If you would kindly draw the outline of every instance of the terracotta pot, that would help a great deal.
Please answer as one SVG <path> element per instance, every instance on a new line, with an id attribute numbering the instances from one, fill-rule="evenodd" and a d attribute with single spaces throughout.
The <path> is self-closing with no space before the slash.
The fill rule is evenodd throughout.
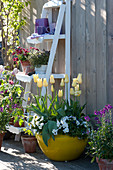
<path id="1" fill-rule="evenodd" d="M 113 159 L 110 163 L 110 160 L 104 159 L 100 159 L 99 161 L 99 158 L 96 158 L 97 164 L 98 162 L 99 170 L 113 170 Z"/>
<path id="2" fill-rule="evenodd" d="M 14 117 L 11 117 L 9 124 L 10 125 L 14 125 Z"/>
<path id="3" fill-rule="evenodd" d="M 1 150 L 1 149 L 3 138 L 5 134 L 4 132 L 2 133 L 0 133 L 0 152 Z"/>
<path id="4" fill-rule="evenodd" d="M 39 145 L 44 154 L 50 159 L 56 161 L 68 161 L 76 159 L 81 155 L 85 148 L 87 143 L 87 139 L 78 139 L 78 137 L 72 137 L 65 135 L 59 135 L 55 136 L 55 142 L 52 138 L 52 136 L 48 141 L 48 148 L 44 143 L 41 135 L 37 135 L 36 137 Z"/>
<path id="5" fill-rule="evenodd" d="M 28 72 L 33 72 L 34 70 L 34 68 L 33 68 L 28 60 L 24 61 L 21 61 L 22 71 L 26 74 L 30 73 Z"/>
<path id="6" fill-rule="evenodd" d="M 26 136 L 21 136 L 22 143 L 25 151 L 27 153 L 32 153 L 36 152 L 36 149 L 37 141 L 35 137 L 36 136 L 30 136 L 24 135 Z"/>

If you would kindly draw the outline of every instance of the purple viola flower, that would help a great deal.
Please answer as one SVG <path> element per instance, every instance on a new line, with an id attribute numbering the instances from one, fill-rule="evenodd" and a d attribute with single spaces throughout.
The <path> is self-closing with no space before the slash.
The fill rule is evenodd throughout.
<path id="1" fill-rule="evenodd" d="M 3 107 L 0 107 L 0 112 L 3 112 Z"/>
<path id="2" fill-rule="evenodd" d="M 9 105 L 7 103 L 6 107 L 9 108 Z"/>
<path id="3" fill-rule="evenodd" d="M 101 117 L 105 116 L 105 111 L 104 110 L 100 110 L 100 115 Z"/>
<path id="4" fill-rule="evenodd" d="M 113 108 L 109 103 L 107 107 L 109 110 Z"/>
<path id="5" fill-rule="evenodd" d="M 0 94 L 3 94 L 3 91 L 0 91 Z"/>
<path id="6" fill-rule="evenodd" d="M 95 120 L 99 120 L 99 118 L 97 117 L 95 117 Z"/>
<path id="7" fill-rule="evenodd" d="M 97 119 L 97 124 L 101 124 L 102 123 L 98 120 Z"/>
<path id="8" fill-rule="evenodd" d="M 89 116 L 85 116 L 84 118 L 86 121 L 90 121 L 90 117 Z"/>
<path id="9" fill-rule="evenodd" d="M 8 90 L 5 90 L 5 94 L 6 94 Z"/>
<path id="10" fill-rule="evenodd" d="M 96 110 L 94 112 L 95 115 L 100 115 L 100 112 Z"/>

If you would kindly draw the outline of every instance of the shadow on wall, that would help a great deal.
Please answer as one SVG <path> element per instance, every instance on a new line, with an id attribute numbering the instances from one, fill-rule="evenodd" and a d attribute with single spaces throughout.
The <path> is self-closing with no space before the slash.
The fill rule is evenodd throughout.
<path id="1" fill-rule="evenodd" d="M 106 5 L 107 1 L 105 0 L 99 0 L 101 1 L 95 0 L 73 0 L 72 5 L 72 28 L 71 26 L 72 32 L 72 77 L 76 77 L 77 73 L 82 73 L 83 75 L 82 93 L 81 98 L 81 103 L 83 104 L 87 102 L 86 114 L 87 113 L 93 113 L 95 109 L 99 109 L 103 107 L 107 103 L 106 80 L 106 40 Z"/>

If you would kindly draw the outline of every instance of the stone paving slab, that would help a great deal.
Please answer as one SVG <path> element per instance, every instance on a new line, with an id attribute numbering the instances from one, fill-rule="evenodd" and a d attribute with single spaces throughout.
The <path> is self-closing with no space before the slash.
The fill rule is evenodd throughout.
<path id="1" fill-rule="evenodd" d="M 0 154 L 0 170 L 99 170 L 96 162 L 92 163 L 92 164 L 90 163 L 91 159 L 90 157 L 85 158 L 85 157 L 84 153 L 79 159 L 73 161 L 65 162 L 57 162 L 49 160 L 42 152 L 38 146 L 37 144 L 37 149 L 36 153 L 30 153 L 32 154 L 24 153 L 24 150 L 21 141 L 19 142 L 14 141 L 13 139 L 8 139 L 10 140 L 4 140 L 3 143 Z"/>

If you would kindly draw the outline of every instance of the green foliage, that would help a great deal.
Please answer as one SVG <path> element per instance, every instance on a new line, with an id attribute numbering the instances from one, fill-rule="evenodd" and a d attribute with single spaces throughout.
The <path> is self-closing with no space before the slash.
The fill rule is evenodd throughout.
<path id="1" fill-rule="evenodd" d="M 8 60 L 8 55 L 9 57 L 12 53 L 14 48 L 19 45 L 19 32 L 20 28 L 26 24 L 26 18 L 24 17 L 22 17 L 22 12 L 24 9 L 30 2 L 29 0 L 24 1 L 16 0 L 1 0 L 0 3 L 0 20 L 2 28 L 2 35 L 3 47 L 1 48 L 5 49 L 3 55 L 6 63 Z"/>
<path id="2" fill-rule="evenodd" d="M 42 50 L 44 51 L 38 50 L 40 49 L 32 48 L 31 46 L 29 55 L 28 59 L 33 66 L 36 67 L 40 67 L 42 65 L 47 65 L 48 63 L 50 52 L 48 51 Z"/>
<path id="3" fill-rule="evenodd" d="M 99 127 L 95 130 L 92 130 L 92 131 L 89 137 L 89 143 L 88 154 L 92 154 L 93 157 L 92 162 L 94 161 L 97 156 L 100 160 L 100 158 L 105 159 L 113 160 L 113 126 L 112 117 L 111 108 L 113 108 L 109 105 L 106 105 L 104 109 L 99 112 L 99 111 L 94 113 L 96 114 L 95 120 L 97 120 L 97 127 Z"/>
<path id="4" fill-rule="evenodd" d="M 12 71 L 11 71 L 6 70 L 2 72 L 2 74 L 4 78 L 2 79 L 0 79 L 0 132 L 5 131 L 6 127 L 10 121 L 12 116 L 15 117 L 15 123 L 18 119 L 18 115 L 23 115 L 22 103 L 23 99 L 21 96 L 21 94 L 23 91 L 23 87 L 16 82 L 15 76 Z M 21 120 L 20 125 L 22 122 Z"/>
<path id="5" fill-rule="evenodd" d="M 80 105 L 78 101 L 75 102 L 71 100 L 71 104 L 67 103 L 69 102 L 63 99 L 61 100 L 60 101 L 58 95 L 56 95 L 52 100 L 52 97 L 51 96 L 45 97 L 47 96 L 32 95 L 33 99 L 30 106 L 28 108 L 28 112 L 31 111 L 35 114 L 33 116 L 32 113 L 30 117 L 29 118 L 29 124 L 31 128 L 36 130 L 36 133 L 38 133 L 41 135 L 46 146 L 48 146 L 48 141 L 52 135 L 52 137 L 54 141 L 54 136 L 58 134 L 67 134 L 74 137 L 76 136 L 83 139 L 83 138 L 87 138 L 88 123 L 86 122 L 84 118 L 84 114 L 81 113 L 85 105 L 82 107 L 80 107 Z M 49 107 L 47 107 L 47 100 L 51 101 Z"/>

